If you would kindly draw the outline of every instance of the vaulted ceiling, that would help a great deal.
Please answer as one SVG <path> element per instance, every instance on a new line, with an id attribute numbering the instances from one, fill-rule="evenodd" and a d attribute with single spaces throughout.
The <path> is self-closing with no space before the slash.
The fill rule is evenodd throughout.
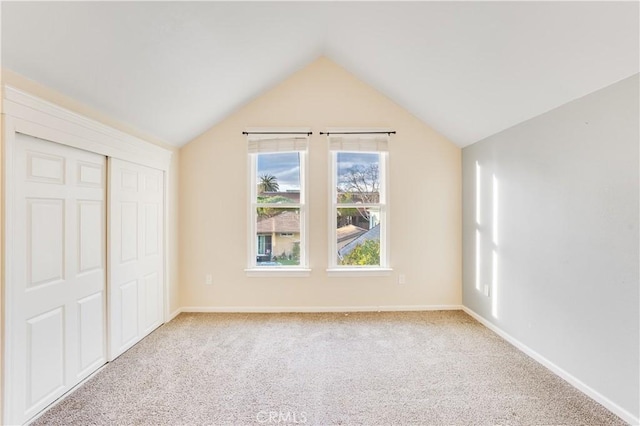
<path id="1" fill-rule="evenodd" d="M 323 54 L 387 96 L 461 147 L 639 72 L 639 2 L 184 2 L 2 2 L 2 66 L 58 91 L 112 117 L 177 146 L 183 145 L 268 89 Z"/>

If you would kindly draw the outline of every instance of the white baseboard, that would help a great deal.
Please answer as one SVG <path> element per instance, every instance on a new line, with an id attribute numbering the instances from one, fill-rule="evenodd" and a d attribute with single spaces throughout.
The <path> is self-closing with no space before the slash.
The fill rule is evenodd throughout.
<path id="1" fill-rule="evenodd" d="M 179 312 L 223 313 L 310 313 L 333 312 L 385 312 L 408 311 L 426 311 L 449 310 L 462 310 L 462 305 L 383 305 L 381 306 L 278 306 L 265 306 L 261 307 L 249 306 L 231 306 L 209 307 L 182 307 Z"/>
<path id="2" fill-rule="evenodd" d="M 640 418 L 635 416 L 580 380 L 521 342 L 472 310 L 465 306 L 462 306 L 462 310 L 471 316 L 486 327 L 542 365 L 594 400 L 599 403 L 631 425 L 640 425 Z"/>
<path id="3" fill-rule="evenodd" d="M 165 323 L 167 323 L 171 321 L 176 317 L 182 312 L 182 308 L 179 308 L 174 311 L 174 312 L 169 315 L 169 317 Z"/>

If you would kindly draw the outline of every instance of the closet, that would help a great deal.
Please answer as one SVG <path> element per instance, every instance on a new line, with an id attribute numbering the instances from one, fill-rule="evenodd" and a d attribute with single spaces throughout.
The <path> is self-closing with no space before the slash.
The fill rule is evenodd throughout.
<path id="1" fill-rule="evenodd" d="M 165 230 L 166 188 L 170 151 L 140 140 L 10 87 L 5 87 L 3 99 L 3 194 L 4 198 L 3 285 L 3 424 L 23 424 L 99 369 L 138 342 L 165 321 L 167 311 Z"/>

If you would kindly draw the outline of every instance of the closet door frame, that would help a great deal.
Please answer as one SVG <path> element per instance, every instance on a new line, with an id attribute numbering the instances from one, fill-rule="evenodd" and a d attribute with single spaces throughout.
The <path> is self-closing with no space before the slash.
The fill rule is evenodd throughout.
<path id="1" fill-rule="evenodd" d="M 168 219 L 168 193 L 169 169 L 172 152 L 168 150 L 105 125 L 10 86 L 4 85 L 2 89 L 2 206 L 2 225 L 0 236 L 2 247 L 1 301 L 0 306 L 1 321 L 0 334 L 1 362 L 0 423 L 9 423 L 13 415 L 13 398 L 22 397 L 12 393 L 7 387 L 7 375 L 11 373 L 13 364 L 11 343 L 15 337 L 11 331 L 16 327 L 12 324 L 13 314 L 11 302 L 14 297 L 10 284 L 16 272 L 13 268 L 13 249 L 16 243 L 13 239 L 14 207 L 18 194 L 15 193 L 14 171 L 14 148 L 16 143 L 16 134 L 20 133 L 79 149 L 161 170 L 164 176 L 164 191 L 163 254 L 164 258 L 163 309 L 163 322 L 170 320 L 169 304 Z M 109 235 L 110 217 L 106 214 L 106 235 Z M 107 352 L 111 331 L 107 325 Z M 109 271 L 107 270 L 107 292 L 110 287 Z M 109 323 L 109 301 L 107 300 L 107 324 Z M 109 252 L 109 242 L 107 238 L 107 257 Z M 107 214 L 110 208 L 107 199 Z"/>

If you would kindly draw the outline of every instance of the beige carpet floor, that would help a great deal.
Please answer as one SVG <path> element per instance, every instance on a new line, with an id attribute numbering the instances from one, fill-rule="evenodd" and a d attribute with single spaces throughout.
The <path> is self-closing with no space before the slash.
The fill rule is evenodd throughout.
<path id="1" fill-rule="evenodd" d="M 157 330 L 100 372 L 36 421 L 37 425 L 421 425 L 624 425 L 623 421 L 519 351 L 461 311 L 430 312 L 325 314 L 183 314 Z"/>

